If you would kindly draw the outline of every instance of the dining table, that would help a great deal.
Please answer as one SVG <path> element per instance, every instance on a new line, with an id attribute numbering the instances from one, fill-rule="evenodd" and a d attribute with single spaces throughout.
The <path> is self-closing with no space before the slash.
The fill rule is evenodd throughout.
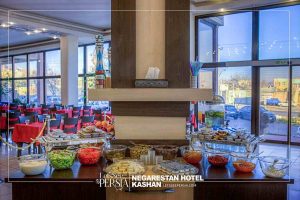
<path id="1" fill-rule="evenodd" d="M 0 116 L 0 130 L 7 130 L 7 117 L 5 116 Z"/>
<path id="2" fill-rule="evenodd" d="M 34 122 L 34 123 L 27 124 L 19 123 L 21 124 L 16 124 L 13 131 L 12 138 L 13 142 L 18 143 L 31 143 L 33 139 L 35 139 L 39 134 L 43 127 L 43 123 L 38 122 Z"/>

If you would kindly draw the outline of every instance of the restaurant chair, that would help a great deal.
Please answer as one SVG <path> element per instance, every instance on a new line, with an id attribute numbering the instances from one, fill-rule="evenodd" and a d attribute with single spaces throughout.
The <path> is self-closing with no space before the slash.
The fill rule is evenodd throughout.
<path id="1" fill-rule="evenodd" d="M 73 107 L 72 114 L 73 119 L 75 116 L 76 118 L 80 117 L 80 115 L 81 107 Z"/>
<path id="2" fill-rule="evenodd" d="M 50 130 L 56 129 L 60 129 L 61 122 L 62 121 L 57 119 L 53 120 L 54 119 L 50 120 Z"/>
<path id="3" fill-rule="evenodd" d="M 38 122 L 43 123 L 44 121 L 45 118 L 46 120 L 47 115 L 38 115 Z"/>
<path id="4" fill-rule="evenodd" d="M 9 104 L 9 110 L 18 110 L 18 105 L 14 103 L 10 103 L 12 104 Z"/>
<path id="5" fill-rule="evenodd" d="M 56 104 L 53 106 L 57 109 L 55 110 L 62 110 L 63 108 L 64 107 L 60 104 Z"/>
<path id="6" fill-rule="evenodd" d="M 55 117 L 56 119 L 62 121 L 60 120 L 64 119 L 68 118 L 68 114 L 66 113 L 62 114 L 55 114 Z"/>
<path id="7" fill-rule="evenodd" d="M 26 116 L 36 116 L 39 114 L 36 112 L 25 111 L 24 114 Z"/>
<path id="8" fill-rule="evenodd" d="M 91 125 L 95 124 L 94 123 L 94 116 L 83 116 L 81 120 L 81 127 L 85 127 Z"/>
<path id="9" fill-rule="evenodd" d="M 27 121 L 25 120 L 29 120 L 29 123 L 31 123 L 35 122 L 35 116 L 31 115 L 27 116 L 19 116 L 19 123 L 25 124 L 24 123 Z"/>
<path id="10" fill-rule="evenodd" d="M 50 114 L 50 106 L 49 105 L 45 105 L 45 104 L 41 106 L 42 112 L 42 114 Z"/>
<path id="11" fill-rule="evenodd" d="M 26 116 L 33 116 L 34 117 L 34 121 L 36 121 L 38 114 L 37 112 L 29 112 L 25 111 L 24 114 Z"/>
<path id="12" fill-rule="evenodd" d="M 11 133 L 13 130 L 15 125 L 19 123 L 19 116 L 22 114 L 19 112 L 15 112 L 9 111 L 7 114 L 8 118 L 7 116 L 7 121 L 6 121 L 8 129 L 5 133 L 6 138 L 6 142 L 8 142 L 9 135 L 11 135 Z"/>
<path id="13" fill-rule="evenodd" d="M 83 106 L 83 116 L 90 116 L 91 114 L 91 106 Z"/>
<path id="14" fill-rule="evenodd" d="M 77 132 L 78 118 L 66 118 L 65 120 L 64 118 L 63 132 L 66 133 L 75 133 Z"/>
<path id="15" fill-rule="evenodd" d="M 56 111 L 56 107 L 49 107 L 49 109 L 51 117 L 54 117 L 54 113 L 55 114 L 57 110 Z"/>
<path id="16" fill-rule="evenodd" d="M 98 110 L 93 110 L 93 112 L 95 120 L 100 121 L 102 120 L 102 110 L 100 109 L 96 109 Z"/>

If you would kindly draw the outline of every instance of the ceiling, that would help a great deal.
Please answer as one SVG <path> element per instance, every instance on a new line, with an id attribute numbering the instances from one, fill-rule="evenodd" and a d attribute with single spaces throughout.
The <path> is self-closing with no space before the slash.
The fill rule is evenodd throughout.
<path id="1" fill-rule="evenodd" d="M 50 31 L 55 31 L 63 35 L 73 35 L 78 36 L 80 45 L 81 44 L 94 42 L 94 36 L 106 30 L 110 30 L 111 26 L 111 0 L 0 0 L 0 23 L 7 20 L 7 13 L 1 12 L 1 8 L 6 11 L 10 9 L 10 20 L 21 26 L 25 25 L 34 28 L 46 28 Z M 213 12 L 218 12 L 220 8 L 229 9 L 238 9 L 284 2 L 283 0 L 200 0 L 191 0 L 191 9 L 194 15 L 205 14 Z M 25 44 L 48 40 L 53 40 L 49 35 L 43 33 L 39 34 L 27 35 L 22 31 L 10 30 L 9 35 L 10 40 L 9 43 L 9 47 Z M 0 27 L 0 51 L 7 48 L 8 41 L 8 30 Z"/>
<path id="2" fill-rule="evenodd" d="M 76 23 L 94 27 L 102 29 L 109 29 L 111 25 L 111 15 L 110 11 L 111 7 L 111 0 L 0 0 L 0 7 L 4 7 L 17 10 L 27 10 L 34 13 L 45 16 Z"/>
<path id="3" fill-rule="evenodd" d="M 0 23 L 3 22 L 10 21 L 14 22 L 16 27 L 25 25 L 32 28 L 32 30 L 39 28 L 47 28 L 48 31 L 54 31 L 60 33 L 61 36 L 66 35 L 73 35 L 78 36 L 80 45 L 81 44 L 94 42 L 94 35 L 99 34 L 103 30 L 110 30 L 111 24 L 111 0 L 33 0 L 0 0 Z M 0 28 L 0 50 L 6 48 L 8 45 L 8 34 L 10 39 L 9 43 L 9 47 L 49 40 L 53 40 L 50 34 L 43 33 L 27 35 L 22 31 L 17 31 L 10 28 L 9 35 L 7 28 Z M 1 8 L 5 11 L 9 10 L 9 21 L 8 18 L 8 13 L 1 12 Z"/>
<path id="4" fill-rule="evenodd" d="M 3 47 L 8 45 L 8 40 L 10 45 L 10 46 L 14 46 L 19 45 L 30 42 L 31 43 L 33 43 L 48 40 L 51 38 L 40 34 L 32 35 L 27 36 L 25 33 L 18 31 L 13 30 L 9 30 L 9 33 L 7 29 L 0 29 L 0 47 Z M 9 35 L 9 38 L 8 36 Z"/>

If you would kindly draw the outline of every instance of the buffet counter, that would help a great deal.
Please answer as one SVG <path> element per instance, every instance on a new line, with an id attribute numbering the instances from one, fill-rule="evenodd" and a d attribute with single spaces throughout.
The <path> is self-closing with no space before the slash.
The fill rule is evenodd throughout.
<path id="1" fill-rule="evenodd" d="M 236 172 L 234 168 L 229 164 L 224 168 L 217 168 L 210 166 L 203 158 L 202 163 L 197 166 L 200 174 L 205 181 L 195 183 L 195 187 L 185 188 L 172 188 L 172 190 L 159 190 L 159 192 L 147 192 L 147 190 L 128 192 L 115 191 L 115 188 L 108 188 L 100 187 L 95 180 L 99 179 L 107 165 L 105 159 L 101 158 L 97 165 L 91 166 L 81 166 L 77 160 L 70 170 L 53 170 L 48 166 L 46 170 L 42 175 L 32 176 L 26 176 L 19 171 L 10 171 L 9 178 L 5 178 L 5 182 L 12 183 L 12 188 L 13 200 L 42 199 L 48 200 L 59 199 L 117 199 L 121 196 L 125 199 L 141 199 L 145 200 L 153 198 L 158 199 L 172 199 L 176 197 L 180 199 L 227 199 L 278 199 L 282 200 L 287 198 L 287 190 L 288 184 L 293 184 L 294 180 L 286 176 L 280 179 L 267 178 L 262 172 L 258 165 L 252 173 L 242 173 Z M 189 195 L 189 197 L 184 197 L 184 195 Z"/>

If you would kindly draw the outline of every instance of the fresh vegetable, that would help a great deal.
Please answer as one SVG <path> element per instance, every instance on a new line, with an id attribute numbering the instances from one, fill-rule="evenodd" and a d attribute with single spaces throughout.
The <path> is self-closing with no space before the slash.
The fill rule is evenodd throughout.
<path id="1" fill-rule="evenodd" d="M 79 162 L 83 165 L 92 165 L 96 164 L 99 160 L 102 154 L 101 150 L 97 148 L 81 148 L 83 149 L 79 149 L 78 153 L 77 151 L 77 155 Z"/>
<path id="2" fill-rule="evenodd" d="M 216 155 L 212 156 L 208 156 L 208 161 L 211 165 L 219 167 L 224 167 L 228 162 L 228 158 L 225 157 L 220 155 Z"/>
<path id="3" fill-rule="evenodd" d="M 51 167 L 52 165 L 55 169 L 59 169 L 58 170 L 71 168 L 74 162 L 75 158 L 75 153 L 71 151 L 67 150 L 54 150 L 48 153 L 48 157 L 50 161 Z"/>

